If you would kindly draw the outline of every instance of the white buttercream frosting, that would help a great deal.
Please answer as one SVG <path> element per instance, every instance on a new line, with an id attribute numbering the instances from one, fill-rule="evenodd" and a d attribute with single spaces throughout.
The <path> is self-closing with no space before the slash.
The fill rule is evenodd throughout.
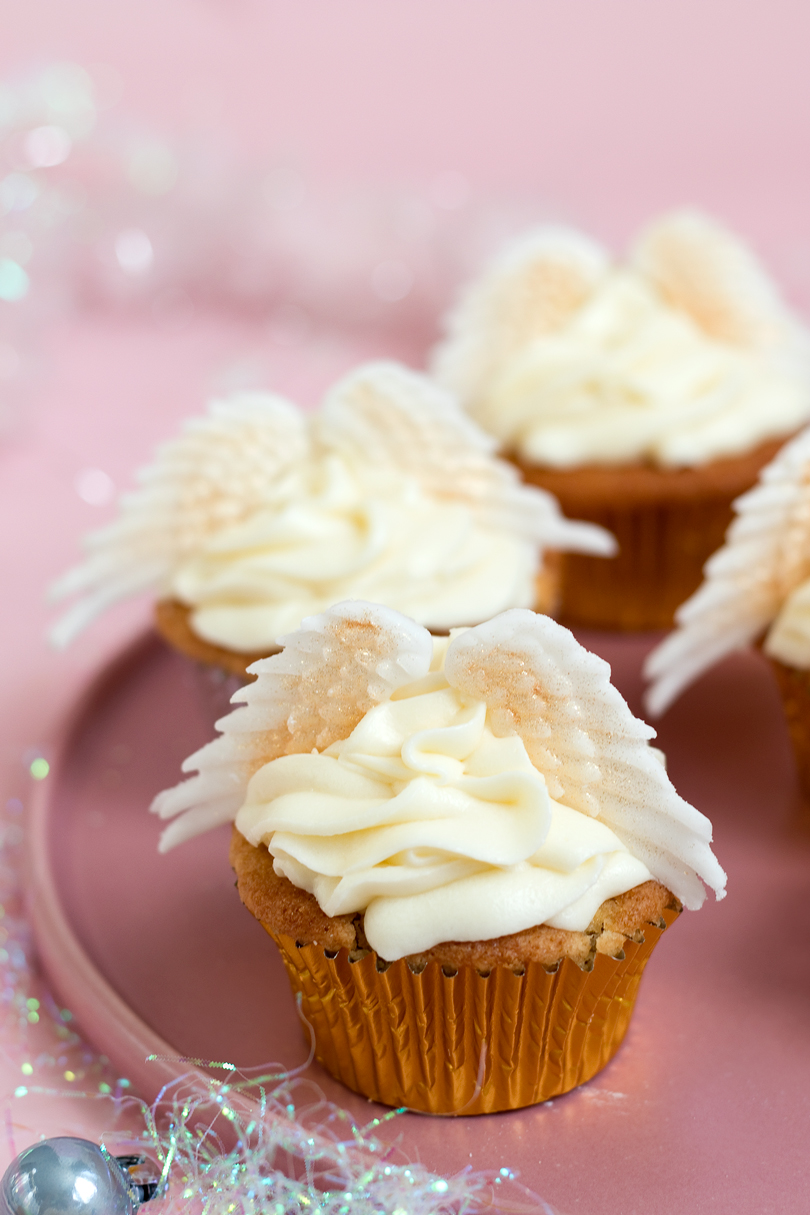
<path id="1" fill-rule="evenodd" d="M 726 879 L 710 849 L 711 823 L 676 794 L 650 741 L 655 732 L 636 719 L 609 681 L 609 668 L 552 620 L 524 610 L 510 610 L 488 623 L 437 639 L 388 608 L 348 602 L 304 623 L 280 655 L 254 663 L 255 682 L 236 694 L 246 704 L 217 724 L 222 736 L 185 762 L 184 769 L 198 774 L 155 800 L 154 811 L 174 821 L 164 837 L 166 847 L 229 818 L 250 842 L 270 848 L 276 870 L 312 894 L 328 915 L 362 912 L 368 941 L 387 960 L 423 951 L 443 941 L 491 939 L 542 924 L 583 931 L 602 902 L 654 876 L 690 907 L 701 906 L 706 881 L 721 898 Z"/>
<path id="2" fill-rule="evenodd" d="M 506 447 L 539 464 L 558 468 L 648 461 L 669 468 L 695 466 L 750 450 L 769 438 L 791 433 L 810 416 L 810 355 L 806 332 L 788 312 L 751 254 L 732 235 L 700 215 L 686 213 L 665 217 L 642 234 L 626 265 L 612 265 L 607 254 L 574 233 L 546 230 L 525 238 L 472 287 L 448 322 L 449 336 L 434 356 L 437 378 L 457 392 L 473 416 Z"/>
<path id="3" fill-rule="evenodd" d="M 762 471 L 757 485 L 733 503 L 735 516 L 721 548 L 706 563 L 702 585 L 675 613 L 676 629 L 646 658 L 645 674 L 651 683 L 645 698 L 649 712 L 660 715 L 685 688 L 723 657 L 764 637 L 764 651 L 791 666 L 810 669 L 810 427 L 784 446 Z"/>
<path id="4" fill-rule="evenodd" d="M 235 824 L 252 844 L 265 844 L 275 858 L 274 869 L 313 895 L 328 916 L 364 911 L 365 936 L 380 956 L 390 960 L 425 950 L 442 940 L 478 940 L 517 932 L 541 923 L 584 931 L 602 901 L 648 880 L 651 875 L 605 824 L 551 799 L 544 777 L 532 764 L 519 736 L 496 737 L 483 700 L 468 697 L 450 687 L 441 669 L 397 691 L 390 700 L 370 710 L 348 738 L 310 755 L 285 755 L 263 766 L 252 778 Z"/>
<path id="5" fill-rule="evenodd" d="M 237 650 L 256 651 L 273 645 L 278 637 L 297 628 L 301 620 L 352 594 L 363 599 L 386 603 L 419 621 L 439 629 L 488 617 L 510 605 L 528 607 L 535 605 L 536 545 L 526 536 L 475 516 L 462 501 L 434 497 L 415 478 L 329 453 L 309 461 L 284 479 L 274 502 L 237 525 L 215 534 L 173 572 L 168 594 L 192 607 L 191 625 L 201 638 Z"/>
<path id="6" fill-rule="evenodd" d="M 393 364 L 374 364 L 360 369 L 330 391 L 320 411 L 307 416 L 279 398 L 250 393 L 219 404 L 158 453 L 156 463 L 142 474 L 140 490 L 123 500 L 120 519 L 89 539 L 90 557 L 55 587 L 56 596 L 80 595 L 79 601 L 54 630 L 54 640 L 62 644 L 110 602 L 146 588 L 190 607 L 190 626 L 202 639 L 241 653 L 273 648 L 279 636 L 297 627 L 304 616 L 350 596 L 384 602 L 437 629 L 482 620 L 510 606 L 535 606 L 537 577 L 544 549 L 571 549 L 609 555 L 616 549 L 611 537 L 597 526 L 565 520 L 551 495 L 522 484 L 516 470 L 493 454 L 494 442 L 472 423 L 447 393 L 423 377 Z"/>

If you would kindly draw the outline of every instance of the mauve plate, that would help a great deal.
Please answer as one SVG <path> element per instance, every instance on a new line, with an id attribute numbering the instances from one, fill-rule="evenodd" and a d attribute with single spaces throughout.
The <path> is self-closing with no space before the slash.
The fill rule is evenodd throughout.
<path id="1" fill-rule="evenodd" d="M 790 825 L 799 805 L 781 710 L 767 667 L 757 654 L 743 654 L 725 663 L 688 692 L 663 721 L 659 734 L 676 788 L 715 821 L 716 852 L 729 874 L 729 898 L 682 916 L 661 942 L 644 977 L 631 1030 L 617 1058 L 587 1086 L 546 1105 L 509 1114 L 453 1119 L 403 1115 L 392 1125 L 407 1155 L 446 1175 L 473 1163 L 476 1169 L 518 1168 L 522 1182 L 561 1212 L 594 1215 L 740 1215 L 745 1212 L 807 1213 L 810 1176 L 810 956 L 804 919 L 810 896 L 810 842 Z M 308 1054 L 282 966 L 268 938 L 238 902 L 227 860 L 228 831 L 222 829 L 161 857 L 155 852 L 160 825 L 146 811 L 153 794 L 178 780 L 181 759 L 210 737 L 213 718 L 190 666 L 148 635 L 101 675 L 76 707 L 47 781 L 43 783 L 29 832 L 33 917 L 44 962 L 52 982 L 89 1037 L 150 1097 L 183 1065 L 143 1062 L 148 1053 L 226 1060 L 247 1068 L 273 1061 L 294 1069 Z M 615 681 L 638 713 L 639 666 L 650 639 L 583 634 L 582 639 L 612 663 Z M 314 1064 L 309 1073 L 324 1092 L 364 1122 L 380 1110 L 339 1086 Z"/>

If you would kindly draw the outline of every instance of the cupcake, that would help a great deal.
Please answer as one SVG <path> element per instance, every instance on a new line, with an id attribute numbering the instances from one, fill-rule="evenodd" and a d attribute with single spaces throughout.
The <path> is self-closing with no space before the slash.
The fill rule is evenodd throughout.
<path id="1" fill-rule="evenodd" d="M 769 659 L 779 685 L 803 790 L 810 799 L 810 428 L 788 443 L 762 472 L 757 486 L 734 502 L 735 517 L 722 547 L 707 561 L 703 585 L 676 611 L 676 629 L 648 656 L 644 670 L 650 684 L 646 694 L 646 705 L 652 715 L 660 716 L 690 683 L 731 652 L 758 643 Z"/>
<path id="2" fill-rule="evenodd" d="M 727 230 L 695 212 L 665 215 L 641 233 L 625 263 L 616 264 L 602 247 L 576 232 L 556 228 L 536 230 L 517 243 L 469 289 L 447 321 L 447 337 L 434 354 L 435 377 L 459 395 L 463 405 L 520 468 L 526 480 L 555 494 L 566 514 L 600 523 L 617 537 L 620 555 L 611 563 L 597 563 L 585 554 L 565 555 L 562 564 L 562 618 L 571 623 L 628 630 L 671 627 L 674 609 L 698 587 L 704 561 L 719 546 L 731 519 L 731 502 L 754 483 L 760 469 L 810 416 L 810 348 L 805 328 L 791 315 L 753 255 Z"/>
<path id="3" fill-rule="evenodd" d="M 89 558 L 55 586 L 55 597 L 79 597 L 51 634 L 56 644 L 64 644 L 100 611 L 121 597 L 146 590 L 156 595 L 156 626 L 171 644 L 193 658 L 242 676 L 252 661 L 275 650 L 279 636 L 297 628 L 302 618 L 350 595 L 384 602 L 436 631 L 481 621 L 511 606 L 554 610 L 556 595 L 554 553 L 571 548 L 608 555 L 616 546 L 600 527 L 565 520 L 551 494 L 524 486 L 512 466 L 492 455 L 493 442 L 460 411 L 450 396 L 423 377 L 390 362 L 362 367 L 330 390 L 320 410 L 309 416 L 279 397 L 254 392 L 212 404 L 207 416 L 189 422 L 182 436 L 161 448 L 153 465 L 141 473 L 139 489 L 122 499 L 119 519 L 88 538 Z"/>
<path id="4" fill-rule="evenodd" d="M 279 947 L 305 1020 L 314 1032 L 316 1058 L 343 1083 L 375 1100 L 424 1112 L 476 1114 L 517 1108 L 554 1097 L 587 1080 L 606 1064 L 623 1040 L 644 966 L 663 929 L 686 907 L 702 905 L 705 881 L 722 898 L 726 879 L 710 848 L 711 823 L 677 795 L 650 740 L 655 732 L 634 717 L 610 681 L 610 668 L 551 619 L 519 608 L 441 639 L 388 607 L 349 601 L 305 621 L 278 654 L 253 665 L 254 682 L 236 694 L 245 703 L 217 724 L 222 735 L 184 762 L 192 778 L 157 797 L 152 809 L 172 821 L 161 838 L 164 850 L 217 823 L 234 820 L 231 855 L 242 900 Z"/>

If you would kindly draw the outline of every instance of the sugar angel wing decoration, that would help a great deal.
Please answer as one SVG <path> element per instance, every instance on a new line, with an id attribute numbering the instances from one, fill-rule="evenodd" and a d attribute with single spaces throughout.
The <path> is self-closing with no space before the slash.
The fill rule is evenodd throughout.
<path id="1" fill-rule="evenodd" d="M 369 708 L 389 698 L 399 686 L 422 677 L 430 668 L 433 647 L 430 632 L 398 613 L 356 600 L 336 605 L 322 615 L 306 618 L 297 632 L 281 639 L 282 652 L 254 663 L 248 670 L 257 678 L 232 698 L 243 704 L 217 723 L 220 736 L 186 759 L 182 770 L 196 775 L 156 797 L 151 809 L 162 818 L 174 820 L 161 835 L 161 852 L 233 818 L 243 804 L 249 779 L 262 765 L 282 755 L 321 749 L 348 736 Z"/>
<path id="2" fill-rule="evenodd" d="M 480 520 L 537 542 L 541 547 L 582 551 L 608 556 L 617 550 L 612 536 L 597 525 L 565 519 L 553 495 L 523 483 L 515 467 L 494 455 L 494 442 L 459 407 L 454 397 L 429 379 L 392 362 L 370 363 L 349 375 L 329 392 L 319 415 L 313 419 L 313 439 L 327 447 L 334 446 L 382 469 L 393 468 L 417 478 L 432 497 L 463 502 Z"/>
<path id="3" fill-rule="evenodd" d="M 634 717 L 620 693 L 610 684 L 610 666 L 578 644 L 571 633 L 548 618 L 517 608 L 454 637 L 446 653 L 445 675 L 453 688 L 486 701 L 495 734 L 518 733 L 534 766 L 544 774 L 551 797 L 604 822 L 648 869 L 690 909 L 698 908 L 705 900 L 704 882 L 723 898 L 726 878 L 711 850 L 711 822 L 677 794 L 667 775 L 659 753 L 648 745 L 656 731 Z"/>
<path id="4" fill-rule="evenodd" d="M 207 415 L 189 420 L 180 436 L 162 445 L 152 463 L 138 474 L 139 487 L 121 497 L 119 518 L 86 538 L 87 559 L 59 579 L 50 592 L 55 600 L 80 597 L 51 630 L 53 644 L 63 647 L 101 612 L 124 597 L 150 589 L 160 590 L 178 564 L 209 536 L 245 519 L 261 505 L 269 487 L 287 467 L 304 456 L 309 442 L 305 418 L 289 401 L 267 393 L 244 393 L 210 404 Z"/>
<path id="5" fill-rule="evenodd" d="M 758 484 L 734 502 L 735 516 L 722 547 L 706 563 L 702 585 L 675 613 L 676 629 L 648 656 L 643 673 L 651 682 L 645 700 L 649 713 L 661 715 L 686 686 L 723 657 L 754 642 L 778 615 L 788 595 L 810 576 L 810 427 L 785 446 L 762 472 Z"/>
<path id="6" fill-rule="evenodd" d="M 593 293 L 610 269 L 610 257 L 600 245 L 574 230 L 549 226 L 530 232 L 510 246 L 475 283 L 466 290 L 446 320 L 446 336 L 433 353 L 432 370 L 437 380 L 458 395 L 463 405 L 475 412 L 476 401 L 487 394 L 504 365 L 536 339 L 560 330 Z"/>
<path id="7" fill-rule="evenodd" d="M 707 335 L 720 341 L 762 352 L 794 342 L 805 345 L 798 324 L 789 314 L 774 285 L 750 250 L 724 227 L 699 212 L 681 211 L 663 216 L 640 234 L 631 256 L 631 264 L 654 285 L 669 304 L 687 313 Z"/>

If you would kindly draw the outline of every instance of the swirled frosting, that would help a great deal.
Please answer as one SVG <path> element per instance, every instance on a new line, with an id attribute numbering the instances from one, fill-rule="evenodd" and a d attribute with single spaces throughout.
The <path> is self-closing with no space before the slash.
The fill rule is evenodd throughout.
<path id="1" fill-rule="evenodd" d="M 699 215 L 683 214 L 664 218 L 642 235 L 627 265 L 612 265 L 606 253 L 572 233 L 538 234 L 509 254 L 471 291 L 449 322 L 450 335 L 436 355 L 437 376 L 459 393 L 476 420 L 508 448 L 537 463 L 557 468 L 647 461 L 669 468 L 695 466 L 748 451 L 767 439 L 791 433 L 810 416 L 810 368 L 806 335 L 786 310 L 751 254 L 726 231 Z"/>
<path id="2" fill-rule="evenodd" d="M 333 452 L 300 464 L 275 486 L 271 502 L 240 523 L 213 535 L 194 554 L 180 564 L 168 584 L 168 594 L 191 607 L 191 625 L 201 638 L 240 652 L 271 648 L 279 636 L 295 629 L 303 618 L 351 596 L 387 604 L 436 629 L 484 619 L 510 606 L 534 607 L 537 546 L 531 539 L 476 517 L 461 501 L 429 495 L 415 478 L 347 459 Z"/>
<path id="3" fill-rule="evenodd" d="M 486 703 L 450 687 L 442 669 L 447 640 L 438 639 L 431 673 L 398 689 L 389 699 L 369 710 L 349 736 L 318 752 L 283 755 L 262 766 L 251 778 L 235 825 L 251 843 L 269 847 L 276 871 L 311 893 L 328 916 L 364 911 L 365 932 L 372 947 L 388 961 L 422 951 L 442 941 L 489 939 L 542 924 L 583 931 L 602 902 L 649 879 L 651 874 L 605 823 L 550 798 L 544 775 L 533 765 L 519 736 L 494 734 Z"/>

